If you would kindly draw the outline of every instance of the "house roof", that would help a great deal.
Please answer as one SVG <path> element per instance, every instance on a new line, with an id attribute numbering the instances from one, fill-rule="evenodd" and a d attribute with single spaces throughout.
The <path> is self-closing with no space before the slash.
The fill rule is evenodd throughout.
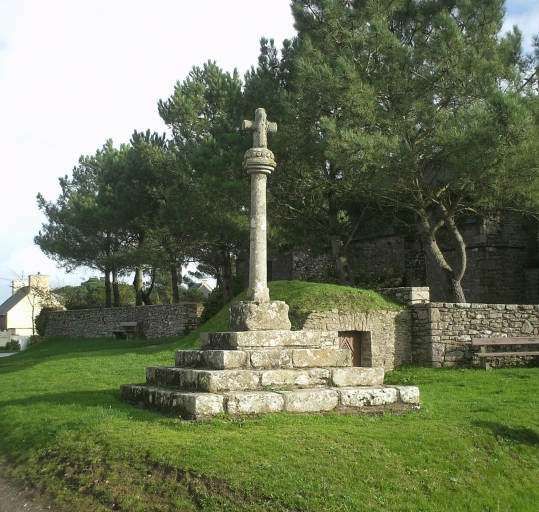
<path id="1" fill-rule="evenodd" d="M 11 309 L 27 296 L 29 292 L 29 287 L 24 287 L 19 289 L 16 293 L 10 296 L 5 302 L 0 305 L 0 315 L 4 315 L 8 313 Z"/>

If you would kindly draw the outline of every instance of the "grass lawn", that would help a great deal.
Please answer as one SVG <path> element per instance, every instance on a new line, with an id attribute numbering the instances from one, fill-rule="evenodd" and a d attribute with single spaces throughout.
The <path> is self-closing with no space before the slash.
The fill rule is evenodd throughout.
<path id="1" fill-rule="evenodd" d="M 172 365 L 174 349 L 196 347 L 197 333 L 180 340 L 49 339 L 21 353 L 0 360 L 0 460 L 8 477 L 33 485 L 52 497 L 56 511 L 193 511 L 198 510 L 295 511 L 536 511 L 539 507 L 539 419 L 538 410 L 539 369 L 467 370 L 442 370 L 411 367 L 386 374 L 386 382 L 419 385 L 423 409 L 400 416 L 270 415 L 250 419 L 222 417 L 208 422 L 186 422 L 133 408 L 118 401 L 120 384 L 144 382 L 146 365 Z M 204 325 L 204 330 L 222 330 L 224 314 Z"/>

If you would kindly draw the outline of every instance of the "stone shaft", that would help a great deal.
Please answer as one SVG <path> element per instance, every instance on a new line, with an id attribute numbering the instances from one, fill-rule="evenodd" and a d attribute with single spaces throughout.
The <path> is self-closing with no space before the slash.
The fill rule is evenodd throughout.
<path id="1" fill-rule="evenodd" d="M 248 301 L 257 301 L 262 302 L 269 301 L 269 290 L 267 286 L 267 257 L 266 192 L 266 185 L 267 175 L 262 173 L 251 172 L 251 214 L 250 237 L 250 257 L 249 280 L 249 287 L 247 297 Z"/>

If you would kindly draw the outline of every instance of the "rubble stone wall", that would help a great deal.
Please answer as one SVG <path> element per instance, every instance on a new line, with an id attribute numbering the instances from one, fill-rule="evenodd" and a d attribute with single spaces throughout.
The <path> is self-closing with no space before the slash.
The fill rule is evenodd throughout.
<path id="1" fill-rule="evenodd" d="M 479 347 L 473 347 L 470 340 L 474 337 L 530 337 L 539 335 L 539 305 L 430 303 L 414 305 L 412 309 L 413 325 L 412 358 L 414 363 L 427 366 L 440 367 L 459 366 L 468 367 L 479 366 L 480 362 L 473 355 L 479 351 Z M 530 357 L 517 357 L 513 358 L 502 358 L 492 360 L 493 366 L 510 366 L 534 363 L 536 358 Z"/>
<path id="2" fill-rule="evenodd" d="M 198 327 L 203 308 L 201 303 L 180 303 L 180 304 L 160 305 L 136 307 L 107 308 L 51 312 L 46 325 L 46 336 L 60 335 L 75 338 L 113 337 L 113 331 L 119 330 L 120 322 L 138 322 L 138 335 L 150 338 L 160 338 L 187 334 Z"/>
<path id="3" fill-rule="evenodd" d="M 303 326 L 303 330 L 337 331 L 357 331 L 370 333 L 372 367 L 383 367 L 386 372 L 397 367 L 411 362 L 412 323 L 411 311 L 407 309 L 398 312 L 388 311 L 348 312 L 334 309 L 326 312 L 313 312 L 307 318 Z"/>

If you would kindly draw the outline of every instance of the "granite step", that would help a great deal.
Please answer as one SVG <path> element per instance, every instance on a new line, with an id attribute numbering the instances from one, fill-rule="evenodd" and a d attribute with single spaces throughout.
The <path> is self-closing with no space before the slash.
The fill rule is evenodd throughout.
<path id="1" fill-rule="evenodd" d="M 366 412 L 384 410 L 397 410 L 419 408 L 419 389 L 414 386 L 382 386 L 300 389 L 288 391 L 233 391 L 221 393 L 210 393 L 188 392 L 181 390 L 164 389 L 149 385 L 122 385 L 120 392 L 121 399 L 143 407 L 156 410 L 163 413 L 176 415 L 184 419 L 191 420 L 209 419 L 226 413 L 233 416 L 284 412 L 291 413 L 305 413 L 334 411 L 347 412 Z"/>
<path id="2" fill-rule="evenodd" d="M 207 332 L 200 335 L 201 348 L 205 350 L 239 350 L 253 348 L 272 348 L 277 347 L 284 348 L 288 347 L 295 348 L 321 348 L 338 347 L 339 343 L 338 334 L 336 331 L 299 331 L 277 330 L 264 330 L 260 331 L 220 332 Z"/>
<path id="3" fill-rule="evenodd" d="M 163 388 L 182 388 L 213 393 L 228 391 L 246 391 L 270 389 L 286 389 L 316 387 L 375 386 L 383 384 L 384 368 L 349 367 L 317 368 L 300 368 L 264 370 L 247 369 L 223 370 L 198 369 L 158 366 L 149 366 L 146 373 L 147 384 Z"/>
<path id="4" fill-rule="evenodd" d="M 260 369 L 326 367 L 351 367 L 351 354 L 350 350 L 335 347 L 325 348 L 271 349 L 245 350 L 179 350 L 175 352 L 175 367 L 192 368 L 202 368 L 218 370 L 233 369 Z"/>

